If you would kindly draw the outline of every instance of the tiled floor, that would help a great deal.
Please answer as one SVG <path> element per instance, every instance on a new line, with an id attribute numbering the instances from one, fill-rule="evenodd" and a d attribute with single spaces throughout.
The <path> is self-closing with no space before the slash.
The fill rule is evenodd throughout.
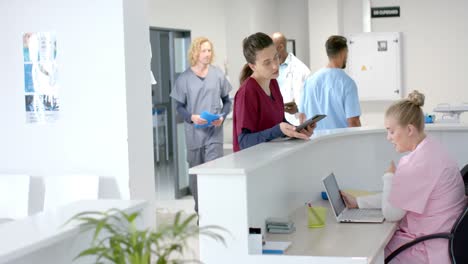
<path id="1" fill-rule="evenodd" d="M 174 199 L 175 197 L 174 181 L 175 181 L 174 165 L 172 160 L 166 161 L 163 156 L 161 161 L 155 163 L 155 175 L 156 173 L 155 182 L 156 186 L 157 200 L 165 200 Z"/>
<path id="2" fill-rule="evenodd" d="M 157 196 L 156 207 L 157 207 L 156 216 L 157 225 L 164 224 L 170 224 L 172 223 L 177 212 L 182 211 L 186 217 L 195 213 L 194 208 L 194 201 L 192 196 L 188 196 L 175 200 L 175 165 L 172 157 L 166 159 L 164 151 L 162 152 L 159 160 L 155 160 L 156 182 L 155 180 Z M 199 242 L 198 237 L 189 240 L 188 243 L 189 247 L 187 251 L 183 256 L 183 259 L 188 260 L 192 259 L 199 260 Z M 232 153 L 232 144 L 224 144 L 224 149 L 225 155 Z M 189 262 L 184 263 L 200 263 L 197 261 Z"/>
<path id="3" fill-rule="evenodd" d="M 157 225 L 165 224 L 169 224 L 173 222 L 175 215 L 178 211 L 182 211 L 184 216 L 188 216 L 195 213 L 194 208 L 194 201 L 192 196 L 187 196 L 183 198 L 178 200 L 165 200 L 157 201 L 157 210 L 156 217 Z M 183 259 L 188 260 L 192 259 L 197 260 L 199 259 L 199 242 L 198 237 L 189 239 L 188 243 L 189 247 L 183 255 Z M 194 261 L 185 263 L 198 263 L 200 262 Z M 196 225 L 196 222 L 192 223 Z"/>
<path id="4" fill-rule="evenodd" d="M 181 199 L 173 200 L 159 200 L 156 202 L 156 206 L 158 210 L 158 214 L 160 212 L 166 213 L 170 213 L 174 214 L 179 211 L 184 211 L 184 213 L 190 214 L 195 213 L 194 208 L 194 201 L 192 196 L 186 196 Z"/>

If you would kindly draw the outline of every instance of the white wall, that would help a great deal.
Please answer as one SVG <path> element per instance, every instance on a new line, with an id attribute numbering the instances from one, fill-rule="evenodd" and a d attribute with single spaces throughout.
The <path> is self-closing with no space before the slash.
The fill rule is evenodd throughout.
<path id="1" fill-rule="evenodd" d="M 230 11 L 226 13 L 226 33 L 227 40 L 226 42 L 228 62 L 228 72 L 230 81 L 233 87 L 233 91 L 231 92 L 231 96 L 234 97 L 235 93 L 239 87 L 239 76 L 242 68 L 246 62 L 243 54 L 242 43 L 243 39 L 254 32 L 250 25 L 250 11 L 247 11 L 245 7 L 249 5 L 249 0 L 229 1 L 225 0 L 225 9 Z M 232 137 L 232 129 L 229 130 L 225 129 L 224 137 Z M 227 141 L 232 143 L 232 140 Z M 225 127 L 226 129 L 226 122 Z"/>
<path id="2" fill-rule="evenodd" d="M 0 116 L 4 128 L 0 133 L 0 172 L 24 173 L 34 176 L 62 175 L 68 173 L 88 173 L 107 178 L 105 186 L 101 186 L 101 197 L 129 198 L 129 169 L 134 167 L 135 159 L 147 157 L 137 165 L 146 166 L 138 172 L 146 175 L 148 184 L 154 176 L 153 165 L 147 162 L 151 158 L 152 137 L 142 130 L 146 129 L 151 119 L 149 72 L 148 59 L 141 60 L 148 48 L 148 36 L 130 41 L 124 34 L 124 23 L 126 33 L 135 31 L 132 36 L 141 36 L 141 28 L 145 17 L 136 13 L 137 7 L 131 11 L 124 10 L 122 1 L 107 0 L 97 1 L 86 0 L 75 2 L 55 0 L 33 1 L 0 1 L 0 30 L 2 37 L 0 44 L 0 56 L 2 60 L 0 67 L 1 91 Z M 25 109 L 22 46 L 22 32 L 55 31 L 57 36 L 59 74 L 60 118 L 56 123 L 41 125 L 25 123 Z M 127 109 L 129 118 L 139 118 L 143 120 L 147 115 L 148 121 L 127 122 Z M 135 156 L 129 161 L 129 147 Z M 139 153 L 134 147 L 145 145 Z M 142 137 L 138 143 L 133 140 L 138 135 Z M 133 14 L 124 19 L 124 12 Z M 144 1 L 139 0 L 133 5 L 138 6 Z M 147 92 L 140 92 L 145 86 L 149 88 Z M 127 101 L 127 85 L 130 95 Z M 143 105 L 137 107 L 137 101 Z M 128 128 L 128 124 L 136 126 Z M 126 48 L 132 49 L 126 53 Z M 132 174 L 137 172 L 132 169 Z"/>
<path id="3" fill-rule="evenodd" d="M 239 87 L 238 80 L 241 68 L 246 63 L 242 53 L 242 40 L 249 35 L 260 31 L 269 34 L 280 30 L 288 37 L 296 39 L 296 44 L 299 57 L 308 63 L 308 35 L 307 22 L 308 18 L 306 10 L 307 0 L 295 0 L 291 1 L 281 0 L 255 0 L 251 1 L 245 0 L 234 1 L 226 0 L 202 0 L 198 1 L 182 0 L 174 0 L 169 2 L 161 0 L 149 0 L 149 7 L 150 25 L 156 27 L 191 30 L 192 39 L 199 36 L 205 36 L 212 40 L 216 50 L 216 56 L 214 64 L 223 68 L 227 59 L 228 75 L 234 89 L 232 96 Z"/>
<path id="4" fill-rule="evenodd" d="M 267 34 L 270 34 L 279 30 L 279 25 L 277 1 L 265 0 L 258 0 L 250 1 L 246 0 L 236 1 L 231 1 L 225 0 L 226 6 L 226 29 L 228 40 L 227 44 L 228 50 L 230 80 L 233 87 L 232 97 L 239 87 L 239 76 L 242 68 L 246 62 L 242 50 L 242 43 L 243 39 L 257 32 L 263 32 Z"/>
<path id="5" fill-rule="evenodd" d="M 309 65 L 309 39 L 308 4 L 307 0 L 278 0 L 278 6 L 279 31 L 284 32 L 287 38 L 291 39 L 295 39 L 296 43 L 296 56 L 303 62 L 307 65 Z"/>
<path id="6" fill-rule="evenodd" d="M 257 0 L 253 1 L 249 1 L 247 5 L 242 5 L 247 12 L 245 12 L 249 15 L 248 19 L 250 19 L 250 26 L 251 34 L 258 32 L 263 32 L 267 34 L 272 33 L 278 30 L 280 20 L 278 19 L 279 15 L 278 6 L 278 2 L 269 0 Z"/>
<path id="7" fill-rule="evenodd" d="M 226 29 L 225 8 L 224 1 L 212 0 L 201 0 L 197 1 L 183 0 L 173 0 L 169 1 L 163 0 L 148 0 L 148 6 L 149 24 L 153 27 L 190 30 L 192 39 L 202 36 L 209 38 L 212 42 L 214 47 L 216 57 L 215 58 L 214 64 L 222 68 L 224 67 L 224 62 L 226 55 Z"/>
<path id="8" fill-rule="evenodd" d="M 219 58 L 214 63 L 222 66 L 224 62 L 220 56 L 227 57 L 230 79 L 235 91 L 239 87 L 238 78 L 240 70 L 245 62 L 242 53 L 241 43 L 243 38 L 257 31 L 271 32 L 279 30 L 291 38 L 309 38 L 305 41 L 298 41 L 298 54 L 301 58 L 308 55 L 310 68 L 313 72 L 326 65 L 327 61 L 324 45 L 327 38 L 334 33 L 346 35 L 362 32 L 363 26 L 363 9 L 367 0 L 306 0 L 305 4 L 300 0 L 288 1 L 282 0 L 272 1 L 262 0 L 218 1 L 204 0 L 195 4 L 191 1 L 177 0 L 164 4 L 160 1 L 152 0 L 151 19 L 151 26 L 192 29 L 192 36 L 205 35 L 212 38 L 216 46 Z M 412 1 L 390 0 L 373 0 L 371 6 L 390 6 L 399 5 L 401 9 L 401 18 L 383 18 L 371 20 L 372 31 L 403 31 L 403 89 L 418 89 L 425 93 L 427 98 L 425 111 L 431 113 L 435 105 L 440 102 L 450 102 L 457 103 L 468 100 L 468 93 L 465 88 L 468 80 L 463 79 L 465 71 L 464 66 L 468 51 L 464 47 L 468 46 L 468 35 L 464 34 L 467 30 L 468 19 L 463 13 L 468 7 L 468 2 L 461 0 L 452 0 L 448 2 L 416 0 Z M 361 120 L 364 125 L 381 125 L 383 113 L 392 102 L 361 102 L 363 114 Z M 301 50 L 300 43 L 308 43 L 308 53 Z M 307 18 L 303 18 L 300 7 L 307 11 Z M 468 121 L 468 114 L 463 114 L 461 120 Z M 164 11 L 157 10 L 157 6 L 164 6 Z M 230 130 L 224 134 L 228 137 L 232 134 Z M 309 24 L 302 25 L 307 19 Z M 180 9 L 180 5 L 187 8 Z"/>
<path id="9" fill-rule="evenodd" d="M 410 1 L 392 0 L 371 0 L 371 6 L 400 6 L 401 16 L 397 18 L 377 18 L 371 19 L 371 27 L 373 32 L 383 32 L 398 31 L 403 33 L 402 46 L 403 58 L 402 63 L 404 96 L 411 90 L 416 89 L 426 94 L 426 104 L 423 111 L 430 113 L 437 104 L 443 102 L 455 103 L 468 102 L 468 80 L 464 78 L 466 70 L 465 61 L 468 57 L 468 34 L 468 19 L 463 11 L 468 10 L 468 2 L 461 0 L 452 0 L 445 2 L 431 0 L 427 1 L 419 0 Z M 346 35 L 357 33 L 363 20 L 363 11 L 358 10 L 365 4 L 360 0 L 341 0 L 336 1 L 314 0 L 309 0 L 310 44 L 311 70 L 314 70 L 312 58 L 323 56 L 321 63 L 315 65 L 321 66 L 327 61 L 323 47 L 326 37 L 337 32 Z M 361 120 L 364 125 L 382 125 L 383 112 L 392 102 L 361 102 L 362 114 Z M 314 42 L 313 38 L 317 35 L 324 37 L 320 43 Z M 468 122 L 468 114 L 464 114 L 461 121 Z M 335 15 L 342 13 L 342 23 Z M 340 28 L 340 22 L 344 31 L 335 30 Z M 342 6 L 340 11 L 340 1 Z M 325 21 L 329 21 L 328 26 Z"/>
<path id="10" fill-rule="evenodd" d="M 233 1 L 225 0 L 221 1 L 213 0 L 189 1 L 191 0 L 176 0 L 169 2 L 161 0 L 149 0 L 149 6 L 150 26 L 155 27 L 190 30 L 192 39 L 199 36 L 205 36 L 212 40 L 215 48 L 216 56 L 214 64 L 223 68 L 227 61 L 228 76 L 233 88 L 231 95 L 233 97 L 239 86 L 238 80 L 241 69 L 246 62 L 242 52 L 242 40 L 250 34 L 260 31 L 268 34 L 277 31 L 281 28 L 278 13 L 277 1 L 265 0 L 256 0 L 252 1 L 246 0 Z M 232 133 L 231 120 L 226 120 L 224 127 L 225 132 L 224 135 L 226 143 L 232 142 Z"/>
<path id="11" fill-rule="evenodd" d="M 150 51 L 149 32 L 148 27 L 147 0 L 129 1 L 123 0 L 124 14 L 124 33 L 125 55 L 126 87 L 128 146 L 129 173 L 130 177 L 129 181 L 130 195 L 131 199 L 138 199 L 147 200 L 149 212 L 155 212 L 156 189 L 155 182 L 153 139 L 152 112 L 152 98 L 150 81 Z M 151 213 L 146 215 L 147 223 L 154 223 L 155 215 Z"/>
<path id="12" fill-rule="evenodd" d="M 460 0 L 438 1 L 434 0 L 392 1 L 385 0 L 371 1 L 372 6 L 400 6 L 401 18 L 372 18 L 372 31 L 399 31 L 403 33 L 402 47 L 403 55 L 403 89 L 407 92 L 416 89 L 426 94 L 426 103 L 424 107 L 425 112 L 433 113 L 433 108 L 439 103 L 445 102 L 454 103 L 468 102 L 468 79 L 466 78 L 468 53 L 468 18 L 465 13 L 468 8 L 468 1 Z M 468 122 L 468 114 L 461 115 L 464 122 Z"/>
<path id="13" fill-rule="evenodd" d="M 363 1 L 370 1 L 368 0 L 346 0 L 342 1 L 343 9 L 343 13 L 342 11 L 343 17 L 342 21 L 343 23 L 343 30 L 341 33 L 347 37 L 351 34 L 359 33 L 363 32 Z"/>
<path id="14" fill-rule="evenodd" d="M 231 95 L 233 98 L 240 85 L 239 80 L 240 73 L 246 61 L 243 55 L 242 46 L 243 39 L 256 32 L 262 32 L 269 34 L 280 30 L 278 15 L 277 1 L 265 0 L 245 0 L 233 1 L 225 0 L 226 16 L 226 26 L 227 48 L 229 72 L 229 78 L 233 88 Z M 224 143 L 232 143 L 232 119 L 229 119 L 224 122 Z"/>
<path id="15" fill-rule="evenodd" d="M 328 62 L 327 55 L 326 57 L 325 43 L 330 35 L 342 34 L 343 27 L 342 18 L 342 0 L 308 0 L 309 31 L 309 45 L 310 50 L 309 54 L 310 58 L 310 69 L 312 73 L 325 66 Z"/>

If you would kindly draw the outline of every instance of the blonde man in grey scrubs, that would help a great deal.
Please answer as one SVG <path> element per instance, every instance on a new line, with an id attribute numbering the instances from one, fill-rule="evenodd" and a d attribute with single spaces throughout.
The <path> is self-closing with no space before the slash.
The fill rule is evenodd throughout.
<path id="1" fill-rule="evenodd" d="M 199 37 L 192 42 L 188 55 L 191 66 L 178 77 L 176 81 L 170 96 L 176 101 L 178 114 L 185 119 L 185 132 L 187 148 L 187 159 L 190 168 L 218 158 L 223 155 L 223 130 L 222 125 L 226 116 L 231 110 L 232 103 L 229 98 L 229 92 L 233 89 L 220 68 L 211 65 L 214 57 L 213 45 L 207 38 Z M 194 125 L 207 125 L 207 121 L 199 116 L 203 111 L 207 111 L 213 114 L 219 114 L 223 116 L 220 119 L 212 122 L 211 126 L 199 128 Z M 196 175 L 191 174 L 189 177 L 189 185 L 195 201 L 195 211 L 198 212 L 198 202 L 197 179 Z"/>

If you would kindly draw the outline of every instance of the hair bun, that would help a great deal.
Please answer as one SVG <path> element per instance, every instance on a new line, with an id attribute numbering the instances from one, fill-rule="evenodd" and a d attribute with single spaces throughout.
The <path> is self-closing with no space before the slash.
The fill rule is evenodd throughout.
<path id="1" fill-rule="evenodd" d="M 408 100 L 415 105 L 419 107 L 422 107 L 424 104 L 425 98 L 424 94 L 423 94 L 416 90 L 413 90 L 408 96 Z"/>

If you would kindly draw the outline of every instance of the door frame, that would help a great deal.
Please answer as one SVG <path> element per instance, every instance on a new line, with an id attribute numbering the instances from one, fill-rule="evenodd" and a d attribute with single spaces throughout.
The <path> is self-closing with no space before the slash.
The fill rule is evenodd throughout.
<path id="1" fill-rule="evenodd" d="M 177 134 L 177 124 L 185 121 L 179 119 L 176 110 L 176 106 L 171 99 L 171 112 L 174 113 L 170 121 L 173 128 L 173 135 L 172 139 L 173 147 L 173 156 L 175 161 L 174 176 L 174 188 L 175 198 L 178 199 L 189 194 L 189 187 L 180 188 L 180 183 L 179 176 L 180 178 L 180 173 L 178 165 L 179 161 L 177 153 L 178 149 Z M 175 61 L 174 38 L 174 34 L 181 33 L 187 36 L 190 44 L 191 40 L 191 31 L 187 29 L 180 29 L 160 27 L 156 27 L 150 26 L 149 29 L 151 31 L 163 31 L 169 33 L 169 49 L 170 75 L 169 79 L 170 83 L 170 89 L 172 89 L 172 86 L 177 78 L 177 74 L 175 71 Z"/>

